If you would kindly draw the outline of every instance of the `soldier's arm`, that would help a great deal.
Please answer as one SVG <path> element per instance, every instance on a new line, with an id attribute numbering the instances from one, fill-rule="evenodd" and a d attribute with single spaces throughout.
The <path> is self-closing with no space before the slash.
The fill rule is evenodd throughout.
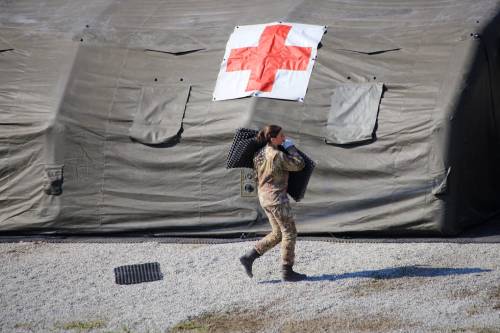
<path id="1" fill-rule="evenodd" d="M 278 153 L 283 169 L 289 171 L 298 171 L 302 170 L 305 166 L 305 163 L 303 159 L 300 155 L 297 150 L 294 146 L 292 146 L 287 149 L 287 153 L 281 152 L 281 151 Z"/>

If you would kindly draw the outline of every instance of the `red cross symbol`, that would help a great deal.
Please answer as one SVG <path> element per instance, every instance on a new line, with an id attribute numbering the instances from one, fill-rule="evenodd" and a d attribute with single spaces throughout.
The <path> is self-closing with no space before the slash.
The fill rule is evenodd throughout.
<path id="1" fill-rule="evenodd" d="M 265 28 L 261 36 L 257 47 L 248 47 L 232 49 L 229 57 L 227 61 L 227 71 L 251 70 L 250 78 L 246 90 L 247 91 L 255 90 L 267 92 L 271 91 L 275 80 L 276 74 L 279 69 L 302 71 L 306 70 L 309 63 L 311 52 L 311 47 L 285 46 L 285 41 L 292 26 L 284 25 L 272 25 Z"/>

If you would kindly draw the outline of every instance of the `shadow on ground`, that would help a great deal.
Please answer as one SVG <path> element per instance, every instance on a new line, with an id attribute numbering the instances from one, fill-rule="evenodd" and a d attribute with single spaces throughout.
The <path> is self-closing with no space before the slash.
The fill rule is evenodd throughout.
<path id="1" fill-rule="evenodd" d="M 406 266 L 373 270 L 366 270 L 357 272 L 338 274 L 326 274 L 313 276 L 309 276 L 305 281 L 335 281 L 343 279 L 365 278 L 380 279 L 394 279 L 406 277 L 433 277 L 457 275 L 473 274 L 478 273 L 489 272 L 492 270 L 477 268 L 439 268 L 417 265 Z M 263 284 L 268 283 L 276 283 L 283 282 L 280 280 L 269 280 L 258 282 Z"/>

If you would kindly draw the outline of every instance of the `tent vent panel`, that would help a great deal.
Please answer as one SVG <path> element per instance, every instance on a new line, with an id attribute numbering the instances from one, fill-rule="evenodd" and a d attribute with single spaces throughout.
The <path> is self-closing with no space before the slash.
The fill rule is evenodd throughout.
<path id="1" fill-rule="evenodd" d="M 373 140 L 378 111 L 383 90 L 383 83 L 364 83 L 362 84 L 344 84 L 335 88 L 331 96 L 331 104 L 326 129 L 326 136 L 325 141 L 330 144 L 350 144 Z"/>
<path id="2" fill-rule="evenodd" d="M 385 53 L 390 52 L 399 51 L 402 49 L 400 48 L 395 48 L 391 49 L 387 49 L 371 51 L 361 51 L 346 49 L 338 49 L 336 50 L 342 51 L 356 53 L 368 55 L 376 55 Z"/>
<path id="3" fill-rule="evenodd" d="M 182 51 L 172 51 L 164 50 L 150 49 L 146 49 L 145 52 L 151 52 L 162 53 L 177 56 L 187 55 L 193 53 L 194 53 L 205 50 L 204 48 L 199 48 L 201 49 L 197 49 Z"/>
<path id="4" fill-rule="evenodd" d="M 186 105 L 190 91 L 190 86 L 179 84 L 168 86 L 148 86 L 142 88 L 141 99 L 131 127 L 128 132 L 131 138 L 141 143 L 154 145 L 167 143 L 177 140 L 182 131 L 182 123 L 184 116 Z"/>

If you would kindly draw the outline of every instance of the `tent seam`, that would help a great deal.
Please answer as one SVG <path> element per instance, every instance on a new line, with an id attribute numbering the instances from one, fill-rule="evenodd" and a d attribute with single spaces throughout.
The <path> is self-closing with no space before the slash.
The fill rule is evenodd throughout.
<path id="1" fill-rule="evenodd" d="M 198 203 L 198 217 L 200 224 L 202 219 L 201 208 L 201 202 L 203 195 L 203 174 L 202 167 L 203 145 L 203 138 L 201 133 L 200 136 L 200 158 L 199 169 L 200 189 Z M 209 107 L 208 106 L 203 122 L 199 126 L 204 127 L 206 123 L 208 116 L 208 114 L 212 111 L 213 107 L 213 101 L 211 101 Z M 188 103 L 186 101 L 186 108 L 187 110 L 187 105 Z"/>
<path id="2" fill-rule="evenodd" d="M 120 81 L 123 73 L 123 69 L 127 62 L 130 51 L 127 44 L 126 48 L 125 46 L 126 51 L 123 62 L 122 62 L 118 76 L 116 80 L 116 85 L 113 93 L 113 97 L 110 106 L 108 110 L 107 115 L 104 137 L 103 150 L 103 168 L 102 172 L 101 193 L 101 199 L 99 204 L 98 202 L 98 207 L 99 211 L 98 215 L 99 219 L 99 225 L 102 225 L 103 221 L 102 208 L 104 201 L 104 187 L 106 167 L 106 146 L 109 127 L 110 119 L 109 119 L 113 106 L 115 102 L 116 94 L 118 90 Z M 134 32 L 138 31 L 138 29 L 142 28 L 145 24 L 154 14 L 161 6 L 161 4 L 155 8 L 150 15 L 145 18 L 144 20 Z"/>
<path id="3" fill-rule="evenodd" d="M 128 58 L 129 49 L 127 49 L 117 77 L 114 90 L 112 99 L 106 115 L 106 123 L 104 133 L 104 139 L 102 152 L 103 156 L 103 163 L 101 187 L 100 191 L 101 195 L 100 201 L 98 204 L 99 214 L 98 212 L 99 221 L 99 225 L 102 225 L 103 221 L 102 206 L 104 202 L 104 189 L 106 166 L 106 150 L 110 119 L 110 115 L 116 100 L 116 95 L 120 84 L 119 83 L 121 79 L 124 67 Z"/>

